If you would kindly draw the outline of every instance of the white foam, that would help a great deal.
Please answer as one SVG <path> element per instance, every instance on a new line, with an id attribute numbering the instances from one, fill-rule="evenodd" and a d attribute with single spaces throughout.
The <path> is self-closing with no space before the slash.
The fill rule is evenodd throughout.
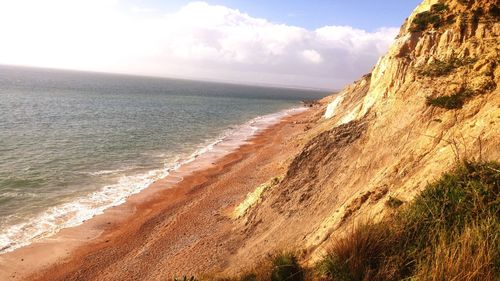
<path id="1" fill-rule="evenodd" d="M 64 228 L 76 226 L 93 217 L 102 213 L 109 208 L 124 203 L 128 197 L 141 191 L 157 180 L 166 177 L 173 171 L 184 165 L 193 161 L 200 156 L 215 149 L 220 144 L 226 141 L 236 142 L 236 147 L 245 143 L 255 134 L 272 125 L 277 123 L 284 117 L 304 111 L 307 108 L 295 108 L 255 118 L 240 126 L 234 127 L 226 131 L 214 141 L 207 142 L 189 156 L 169 164 L 165 164 L 163 168 L 136 175 L 124 175 L 114 184 L 104 186 L 99 190 L 86 196 L 77 198 L 70 202 L 53 207 L 21 223 L 0 230 L 0 253 L 9 252 L 43 238 L 53 235 Z M 106 175 L 124 172 L 124 170 L 106 170 L 88 173 L 95 176 Z"/>
<path id="2" fill-rule="evenodd" d="M 120 172 L 124 172 L 128 170 L 129 169 L 117 169 L 113 170 L 102 170 L 94 172 L 85 172 L 83 173 L 88 174 L 94 176 L 106 175 L 111 174 L 115 174 Z"/>
<path id="3" fill-rule="evenodd" d="M 33 198 L 39 196 L 35 193 L 29 192 L 9 191 L 8 192 L 4 192 L 0 194 L 1 197 L 6 198 L 17 198 L 21 197 L 28 198 L 26 197 Z"/>

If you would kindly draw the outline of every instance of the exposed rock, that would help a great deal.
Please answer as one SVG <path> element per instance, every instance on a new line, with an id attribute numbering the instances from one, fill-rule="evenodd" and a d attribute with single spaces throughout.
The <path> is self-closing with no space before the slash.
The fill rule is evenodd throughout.
<path id="1" fill-rule="evenodd" d="M 386 201 L 381 199 L 396 193 L 400 200 L 408 201 L 422 190 L 428 182 L 437 178 L 457 162 L 465 159 L 500 160 L 500 95 L 498 87 L 500 80 L 500 25 L 498 15 L 498 2 L 494 0 L 453 1 L 424 0 L 402 26 L 400 33 L 386 55 L 380 59 L 370 74 L 348 86 L 325 106 L 325 115 L 308 130 L 304 149 L 292 162 L 282 182 L 269 191 L 259 204 L 248 213 L 248 224 L 239 230 L 246 234 L 249 247 L 243 247 L 233 259 L 241 265 L 262 253 L 263 249 L 271 251 L 282 248 L 305 248 L 311 263 L 323 253 L 328 244 L 329 237 L 342 235 L 348 226 L 358 219 L 379 219 L 387 212 Z M 466 90 L 468 94 L 460 108 L 447 109 L 434 106 L 425 101 L 444 96 L 452 96 Z M 438 15 L 425 23 L 425 15 Z"/>

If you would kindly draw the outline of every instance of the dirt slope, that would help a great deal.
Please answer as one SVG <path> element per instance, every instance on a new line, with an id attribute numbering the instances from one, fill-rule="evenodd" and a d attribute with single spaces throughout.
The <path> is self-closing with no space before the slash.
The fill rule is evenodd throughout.
<path id="1" fill-rule="evenodd" d="M 252 206 L 236 223 L 235 232 L 245 237 L 243 245 L 232 258 L 226 273 L 236 272 L 242 267 L 251 266 L 255 260 L 279 249 L 303 249 L 302 259 L 312 262 L 322 255 L 333 237 L 338 237 L 358 219 L 377 220 L 388 211 L 385 203 L 391 195 L 407 202 L 430 181 L 437 178 L 457 162 L 466 159 L 500 160 L 500 96 L 498 85 L 500 78 L 500 38 L 499 5 L 497 1 L 489 0 L 468 1 L 464 0 L 441 1 L 425 0 L 404 23 L 398 36 L 387 54 L 379 60 L 372 72 L 346 88 L 340 94 L 323 100 L 325 116 L 318 120 L 306 133 L 304 147 L 291 163 L 281 183 L 263 192 L 259 203 Z"/>

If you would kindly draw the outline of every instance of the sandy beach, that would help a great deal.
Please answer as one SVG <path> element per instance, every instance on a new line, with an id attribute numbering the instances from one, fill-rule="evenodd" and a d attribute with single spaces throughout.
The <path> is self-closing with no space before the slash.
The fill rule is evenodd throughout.
<path id="1" fill-rule="evenodd" d="M 225 269 L 231 256 L 244 241 L 245 237 L 234 231 L 237 221 L 231 218 L 231 214 L 237 205 L 260 184 L 284 173 L 288 164 L 300 147 L 300 135 L 317 112 L 313 109 L 289 117 L 259 133 L 246 144 L 226 144 L 226 155 L 221 158 L 209 153 L 203 157 L 183 166 L 179 170 L 156 182 L 143 191 L 130 197 L 125 204 L 106 210 L 104 214 L 95 217 L 76 227 L 65 229 L 53 236 L 0 256 L 0 280 L 166 280 L 175 276 L 201 274 L 220 271 Z"/>

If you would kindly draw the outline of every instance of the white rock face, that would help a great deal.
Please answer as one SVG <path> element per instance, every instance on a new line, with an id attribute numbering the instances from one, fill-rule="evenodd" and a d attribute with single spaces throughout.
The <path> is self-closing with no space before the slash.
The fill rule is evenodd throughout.
<path id="1" fill-rule="evenodd" d="M 355 120 L 359 119 L 359 114 L 361 109 L 361 105 L 360 105 L 355 108 L 342 117 L 337 124 L 338 125 L 340 125 L 348 123 Z"/>
<path id="2" fill-rule="evenodd" d="M 394 86 L 394 81 L 398 79 L 398 74 L 404 70 L 399 69 L 401 65 L 394 63 L 394 59 L 404 45 L 411 39 L 411 35 L 409 32 L 409 26 L 406 26 L 406 30 L 401 36 L 396 39 L 387 54 L 379 59 L 372 72 L 372 78 L 369 90 L 363 101 L 362 105 L 357 107 L 346 114 L 337 124 L 338 125 L 344 124 L 361 118 L 373 107 L 375 103 L 383 99 L 384 96 L 389 96 L 399 88 Z M 335 116 L 335 111 L 343 100 L 345 91 L 338 96 L 328 105 L 324 115 L 325 119 L 329 119 Z M 414 11 L 409 21 L 417 14 L 421 12 L 429 10 L 431 6 L 439 2 L 438 0 L 424 0 Z M 361 83 L 365 83 L 364 79 Z M 360 84 L 361 88 L 364 84 Z"/>
<path id="3" fill-rule="evenodd" d="M 344 97 L 343 94 L 339 94 L 333 101 L 329 103 L 325 112 L 324 117 L 325 119 L 329 119 L 335 115 L 336 108 L 337 108 L 339 104 L 343 101 Z"/>

